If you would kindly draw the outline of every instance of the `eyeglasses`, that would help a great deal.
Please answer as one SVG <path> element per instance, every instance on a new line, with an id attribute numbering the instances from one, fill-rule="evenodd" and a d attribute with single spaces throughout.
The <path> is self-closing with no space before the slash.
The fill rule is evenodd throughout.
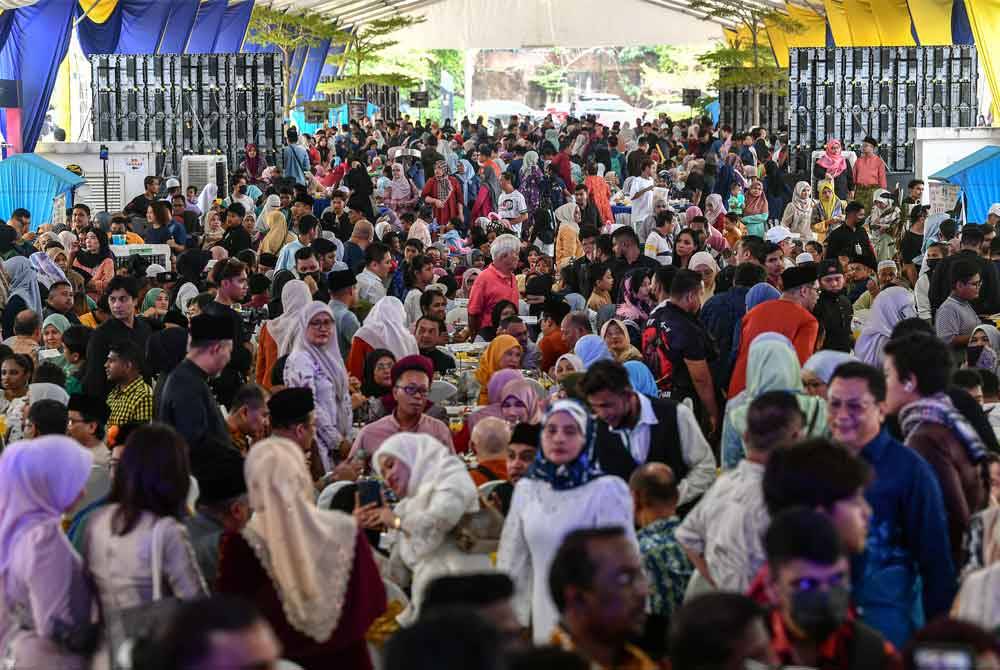
<path id="1" fill-rule="evenodd" d="M 375 368 L 373 369 L 382 371 L 391 370 L 394 364 L 392 363 L 380 363 L 375 366 Z"/>
<path id="2" fill-rule="evenodd" d="M 421 386 L 408 385 L 406 386 L 395 386 L 411 397 L 426 397 L 429 392 L 429 388 Z"/>

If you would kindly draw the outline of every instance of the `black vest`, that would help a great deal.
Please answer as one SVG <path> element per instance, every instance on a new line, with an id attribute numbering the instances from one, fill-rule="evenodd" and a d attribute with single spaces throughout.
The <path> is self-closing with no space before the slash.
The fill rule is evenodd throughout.
<path id="1" fill-rule="evenodd" d="M 659 423 L 650 427 L 649 451 L 646 462 L 662 462 L 670 467 L 677 481 L 682 480 L 690 470 L 684 460 L 680 442 L 677 415 L 677 403 L 667 399 L 652 399 L 652 407 Z M 620 477 L 627 481 L 635 469 L 642 464 L 635 461 L 618 434 L 612 433 L 606 421 L 598 420 L 595 447 L 597 459 L 604 472 Z"/>

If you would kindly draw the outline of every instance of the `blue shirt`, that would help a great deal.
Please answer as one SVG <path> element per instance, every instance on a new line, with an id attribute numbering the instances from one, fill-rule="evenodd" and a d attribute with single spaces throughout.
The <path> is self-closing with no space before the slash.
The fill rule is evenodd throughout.
<path id="1" fill-rule="evenodd" d="M 864 622 L 880 632 L 899 649 L 928 620 L 949 611 L 956 592 L 956 573 L 951 557 L 947 521 L 942 494 L 934 472 L 921 456 L 892 437 L 884 427 L 877 437 L 863 448 L 860 455 L 874 469 L 874 478 L 864 494 L 873 511 L 865 551 L 852 559 L 853 598 Z"/>
<path id="2" fill-rule="evenodd" d="M 276 261 L 275 272 L 282 270 L 286 270 L 294 272 L 295 268 L 295 253 L 305 246 L 297 239 L 288 243 L 280 250 Z"/>

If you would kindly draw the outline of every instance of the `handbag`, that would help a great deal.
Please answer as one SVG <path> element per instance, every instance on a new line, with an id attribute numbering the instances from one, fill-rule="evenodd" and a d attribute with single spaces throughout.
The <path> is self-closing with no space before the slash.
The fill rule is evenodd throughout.
<path id="1" fill-rule="evenodd" d="M 459 550 L 465 553 L 474 554 L 489 554 L 497 551 L 504 522 L 503 514 L 490 502 L 480 495 L 479 500 L 479 510 L 464 514 L 456 525 L 451 534 Z"/>
<path id="2" fill-rule="evenodd" d="M 163 598 L 162 593 L 162 534 L 163 524 L 169 521 L 168 517 L 159 519 L 154 525 L 152 532 L 151 564 L 153 588 L 153 600 L 149 603 L 114 611 L 108 615 L 106 620 L 110 662 L 112 670 L 131 670 L 135 666 L 133 662 L 133 651 L 151 642 L 160 636 L 180 606 L 180 601 L 175 597 Z"/>

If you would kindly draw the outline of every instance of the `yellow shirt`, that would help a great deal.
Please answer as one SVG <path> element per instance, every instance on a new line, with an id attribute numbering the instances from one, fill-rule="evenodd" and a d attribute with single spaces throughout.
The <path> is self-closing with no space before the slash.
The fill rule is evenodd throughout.
<path id="1" fill-rule="evenodd" d="M 587 661 L 591 670 L 657 670 L 659 666 L 637 647 L 628 643 L 623 644 L 624 657 L 620 663 L 608 666 L 602 665 L 585 656 L 577 650 L 570 634 L 562 629 L 561 626 L 557 626 L 553 632 L 551 639 L 551 644 L 566 651 L 577 653 Z"/>

